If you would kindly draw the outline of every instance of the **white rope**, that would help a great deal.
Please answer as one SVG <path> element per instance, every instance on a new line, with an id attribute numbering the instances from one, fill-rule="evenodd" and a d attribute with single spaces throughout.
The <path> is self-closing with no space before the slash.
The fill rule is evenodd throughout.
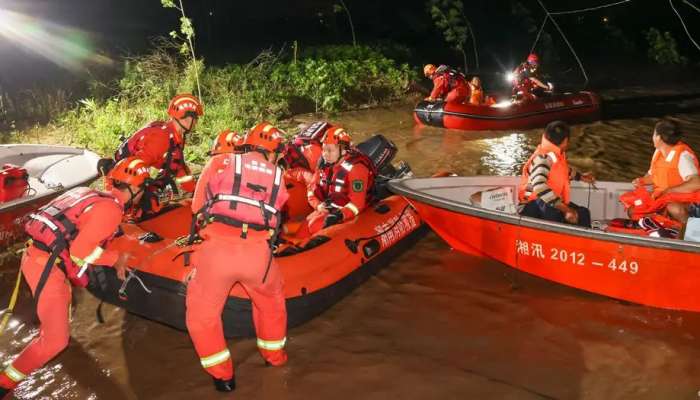
<path id="1" fill-rule="evenodd" d="M 683 27 L 691 42 L 700 50 L 700 45 L 694 40 L 687 27 L 682 17 L 675 7 L 671 0 L 669 0 L 669 3 L 671 7 L 680 20 Z"/>
<path id="2" fill-rule="evenodd" d="M 700 8 L 699 8 L 693 4 L 687 1 L 688 0 L 683 0 L 683 2 L 697 11 L 700 12 Z"/>
<path id="3" fill-rule="evenodd" d="M 545 27 L 548 20 L 550 18 L 549 15 L 546 15 L 542 24 L 540 28 L 536 38 L 531 48 L 530 53 L 533 53 L 536 46 Z"/>
<path id="4" fill-rule="evenodd" d="M 555 12 L 551 12 L 550 15 L 561 15 L 578 13 L 598 10 L 604 8 L 616 6 L 622 4 L 631 2 L 633 0 L 624 0 L 616 2 L 599 6 L 576 10 L 565 11 Z"/>
<path id="5" fill-rule="evenodd" d="M 575 51 L 573 47 L 568 40 L 559 25 L 556 21 L 551 15 L 551 14 L 547 9 L 541 0 L 537 0 L 549 18 L 562 36 L 562 37 L 574 56 L 578 63 L 584 76 L 585 80 L 584 87 L 588 84 L 589 80 L 588 76 L 582 63 Z"/>

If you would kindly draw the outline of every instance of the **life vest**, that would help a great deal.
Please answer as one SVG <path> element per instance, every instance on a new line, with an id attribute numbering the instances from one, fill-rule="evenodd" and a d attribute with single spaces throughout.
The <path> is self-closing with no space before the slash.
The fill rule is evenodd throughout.
<path id="1" fill-rule="evenodd" d="M 622 194 L 619 198 L 626 210 L 632 209 L 633 213 L 631 217 L 633 220 L 637 220 L 647 215 L 659 212 L 665 208 L 670 203 L 682 203 L 687 204 L 700 203 L 700 191 L 688 193 L 671 193 L 665 194 L 657 198 L 653 198 L 651 193 L 645 187 L 639 187 L 634 190 Z"/>
<path id="2" fill-rule="evenodd" d="M 657 150 L 652 159 L 650 170 L 655 194 L 671 187 L 677 186 L 684 182 L 679 170 L 679 162 L 682 153 L 688 151 L 692 156 L 696 169 L 699 168 L 697 157 L 690 147 L 683 142 L 679 142 L 673 146 L 667 156 L 664 156 L 662 152 Z"/>
<path id="3" fill-rule="evenodd" d="M 445 76 L 448 83 L 448 92 L 458 87 L 466 87 L 467 83 L 466 76 L 462 73 L 448 66 L 444 65 L 440 65 L 435 72 L 435 76 Z"/>
<path id="4" fill-rule="evenodd" d="M 473 105 L 480 105 L 484 103 L 484 93 L 482 89 L 475 86 L 471 84 L 469 84 L 471 93 L 470 96 L 469 103 Z"/>
<path id="5" fill-rule="evenodd" d="M 168 132 L 169 138 L 168 150 L 164 155 L 162 165 L 152 166 L 163 169 L 167 176 L 174 176 L 179 166 L 184 165 L 184 139 L 165 122 L 161 121 L 156 121 L 147 125 L 136 132 L 130 137 L 122 142 L 116 151 L 114 157 L 116 161 L 135 155 L 147 135 L 153 133 L 154 130 L 161 129 Z M 173 190 L 178 190 L 174 186 Z"/>
<path id="6" fill-rule="evenodd" d="M 26 193 L 29 186 L 28 182 L 29 176 L 26 169 L 12 164 L 4 164 L 0 171 L 0 203 L 10 201 L 21 197 Z"/>
<path id="7" fill-rule="evenodd" d="M 296 143 L 290 143 L 286 145 L 284 159 L 288 169 L 301 168 L 314 172 L 318 165 L 322 152 L 322 148 L 320 144 L 315 142 L 311 142 L 309 143 L 300 145 Z"/>
<path id="8" fill-rule="evenodd" d="M 553 162 L 549 172 L 547 184 L 556 195 L 561 198 L 564 203 L 568 205 L 570 198 L 570 183 L 568 162 L 565 155 L 561 151 L 559 147 L 550 142 L 544 137 L 541 143 L 523 167 L 521 182 L 519 190 L 519 196 L 520 202 L 528 202 L 537 199 L 537 195 L 529 185 L 529 168 L 536 156 L 547 156 Z"/>
<path id="9" fill-rule="evenodd" d="M 314 194 L 318 199 L 329 202 L 333 205 L 340 207 L 344 206 L 350 202 L 348 195 L 351 189 L 351 183 L 346 179 L 349 172 L 358 164 L 364 165 L 369 170 L 367 186 L 368 190 L 367 194 L 368 198 L 372 197 L 371 189 L 374 187 L 374 181 L 376 174 L 376 170 L 374 165 L 368 157 L 358 151 L 352 150 L 338 162 L 334 164 L 327 164 L 322 159 L 319 168 L 320 179 Z"/>
<path id="10" fill-rule="evenodd" d="M 259 231 L 269 230 L 272 236 L 278 230 L 281 223 L 280 211 L 284 200 L 278 197 L 280 186 L 284 184 L 282 169 L 260 157 L 254 156 L 255 152 L 244 154 L 227 154 L 226 168 L 218 174 L 217 178 L 209 181 L 206 188 L 205 203 L 198 213 L 202 215 L 205 223 L 218 222 L 237 227 L 242 229 L 241 237 L 246 238 L 248 229 Z"/>
<path id="11" fill-rule="evenodd" d="M 87 286 L 88 276 L 80 271 L 86 269 L 88 264 L 78 265 L 70 255 L 69 248 L 71 243 L 79 233 L 77 225 L 79 217 L 97 202 L 106 202 L 115 203 L 122 211 L 123 208 L 116 198 L 108 194 L 85 187 L 78 187 L 67 192 L 29 216 L 24 226 L 25 231 L 31 239 L 33 245 L 43 251 L 49 253 L 49 258 L 37 286 L 34 298 L 38 298 L 49 275 L 50 270 L 59 258 L 60 260 L 59 266 L 74 285 L 82 287 Z M 112 237 L 103 242 L 103 247 Z"/>

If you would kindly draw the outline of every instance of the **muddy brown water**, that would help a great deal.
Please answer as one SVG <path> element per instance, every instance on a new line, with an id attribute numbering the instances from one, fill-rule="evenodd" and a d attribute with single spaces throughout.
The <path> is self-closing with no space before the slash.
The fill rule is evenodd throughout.
<path id="1" fill-rule="evenodd" d="M 75 290 L 71 344 L 60 356 L 30 376 L 15 392 L 18 399 L 191 399 L 248 398 L 271 399 L 552 399 L 695 399 L 700 398 L 700 315 L 655 309 L 622 302 L 551 283 L 514 270 L 498 263 L 454 252 L 434 234 L 430 234 L 363 285 L 319 317 L 289 332 L 289 364 L 281 368 L 266 368 L 257 353 L 254 339 L 230 340 L 238 378 L 238 390 L 228 397 L 214 392 L 209 378 L 201 369 L 187 334 L 126 313 L 110 305 L 104 305 L 105 324 L 97 324 L 95 316 L 97 301 L 83 290 Z M 441 169 L 464 174 L 516 174 L 538 141 L 541 131 L 469 133 L 413 127 L 410 104 L 346 113 L 334 118 L 360 139 L 380 131 L 400 147 L 399 159 L 407 160 L 419 176 Z M 576 127 L 569 157 L 574 166 L 595 172 L 601 180 L 629 180 L 645 172 L 652 152 L 650 134 L 655 118 L 599 122 Z M 26 285 L 10 330 L 0 336 L 0 363 L 5 364 L 38 333 Z M 700 150 L 700 114 L 675 116 L 685 125 L 689 144 Z M 15 258 L 0 269 L 0 300 L 4 303 L 9 295 L 18 263 Z"/>

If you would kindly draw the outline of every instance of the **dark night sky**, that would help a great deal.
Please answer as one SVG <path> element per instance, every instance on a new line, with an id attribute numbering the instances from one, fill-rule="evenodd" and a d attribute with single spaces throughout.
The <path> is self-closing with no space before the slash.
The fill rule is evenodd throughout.
<path id="1" fill-rule="evenodd" d="M 328 43 L 350 43 L 350 31 L 344 14 L 332 14 L 333 0 L 290 0 L 248 1 L 220 0 L 185 0 L 185 7 L 195 23 L 198 51 L 211 63 L 249 60 L 261 49 L 298 40 L 301 46 Z M 12 10 L 88 32 L 98 49 L 116 55 L 143 51 L 148 48 L 150 38 L 168 33 L 178 25 L 176 11 L 163 9 L 159 0 L 0 0 L 0 9 Z M 644 59 L 646 50 L 641 32 L 651 26 L 672 31 L 686 55 L 697 60 L 700 52 L 691 45 L 666 1 L 633 0 L 630 4 L 576 16 L 562 16 L 557 18 L 579 53 L 588 65 L 599 61 L 618 62 Z M 345 0 L 352 13 L 360 43 L 372 43 L 378 40 L 392 40 L 406 45 L 414 51 L 412 62 L 421 63 L 425 61 L 459 63 L 460 58 L 445 46 L 439 33 L 433 27 L 423 0 Z M 511 0 L 465 0 L 467 14 L 474 25 L 483 64 L 492 68 L 499 63 L 511 63 L 527 54 L 535 34 L 527 32 L 524 22 L 511 14 Z M 0 36 L 0 84 L 30 85 L 40 81 L 50 81 L 63 73 Z M 604 31 L 603 16 L 607 16 L 610 24 L 620 28 L 638 46 L 634 54 L 622 54 L 601 39 Z M 604 4 L 613 0 L 545 0 L 551 12 Z M 700 40 L 700 14 L 683 4 L 681 0 L 675 0 L 676 6 L 684 17 L 693 34 Z M 530 10 L 538 26 L 544 16 L 536 0 L 519 0 Z M 549 30 L 558 46 L 563 44 L 550 23 Z M 568 55 L 562 52 L 565 63 Z"/>

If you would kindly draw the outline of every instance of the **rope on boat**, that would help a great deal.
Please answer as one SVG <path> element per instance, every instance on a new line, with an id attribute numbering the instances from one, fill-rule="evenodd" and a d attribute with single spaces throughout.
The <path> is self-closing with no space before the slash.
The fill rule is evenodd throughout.
<path id="1" fill-rule="evenodd" d="M 672 9 L 679 19 L 687 35 L 690 40 L 698 50 L 700 50 L 700 46 L 694 39 L 688 29 L 682 17 L 675 7 L 672 1 L 673 0 L 669 0 L 669 3 Z M 686 1 L 685 2 L 687 4 L 691 4 Z M 696 10 L 700 11 L 700 10 L 699 10 L 693 6 Z"/>

